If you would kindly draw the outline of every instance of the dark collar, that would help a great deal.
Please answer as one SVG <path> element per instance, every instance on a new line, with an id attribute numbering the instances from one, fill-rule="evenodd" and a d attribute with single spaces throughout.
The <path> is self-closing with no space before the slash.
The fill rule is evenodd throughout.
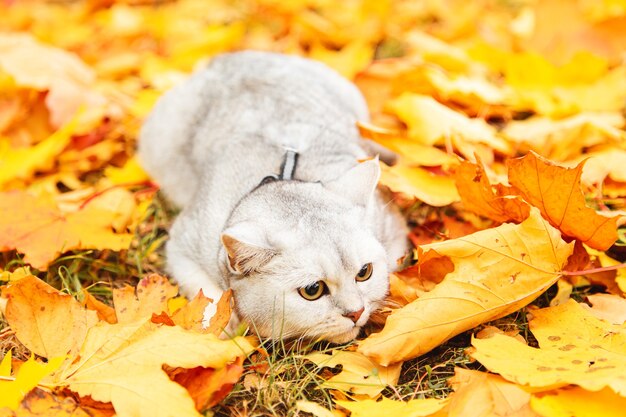
<path id="1" fill-rule="evenodd" d="M 274 174 L 264 177 L 258 186 L 271 182 L 278 180 L 287 180 L 285 181 L 293 180 L 297 164 L 299 154 L 295 150 L 291 149 L 287 149 L 281 166 L 279 175 Z"/>

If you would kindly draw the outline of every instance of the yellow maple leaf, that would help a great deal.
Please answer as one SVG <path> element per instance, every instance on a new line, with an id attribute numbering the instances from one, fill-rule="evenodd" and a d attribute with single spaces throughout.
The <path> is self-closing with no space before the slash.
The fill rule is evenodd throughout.
<path id="1" fill-rule="evenodd" d="M 407 401 L 398 401 L 383 397 L 381 401 L 376 401 L 371 399 L 359 401 L 352 401 L 338 400 L 334 402 L 339 405 L 347 409 L 351 412 L 351 417 L 367 417 L 390 416 L 417 417 L 425 417 L 432 416 L 445 407 L 447 400 L 431 398 L 427 399 L 415 399 Z"/>
<path id="2" fill-rule="evenodd" d="M 389 366 L 382 366 L 375 363 L 360 353 L 356 352 L 333 350 L 330 355 L 318 352 L 309 354 L 303 357 L 313 362 L 319 367 L 331 367 L 342 366 L 342 372 L 332 377 L 323 383 L 322 387 L 339 390 L 356 394 L 364 394 L 370 397 L 375 397 L 379 394 L 388 386 L 394 386 L 397 382 L 400 376 L 401 364 L 397 364 Z"/>
<path id="3" fill-rule="evenodd" d="M 537 210 L 533 209 L 529 218 L 519 225 L 507 223 L 495 228 L 481 231 L 464 237 L 422 246 L 423 251 L 433 250 L 442 257 L 449 257 L 456 269 L 450 273 L 431 291 L 403 307 L 391 313 L 382 331 L 371 335 L 360 343 L 358 350 L 382 365 L 401 361 L 421 355 L 454 336 L 481 323 L 507 315 L 528 304 L 555 282 L 573 249 L 573 243 L 567 244 L 560 238 L 560 233 L 541 218 Z"/>
<path id="4" fill-rule="evenodd" d="M 498 373 L 508 380 L 520 384 L 547 389 L 561 387 L 571 384 L 575 384 L 587 390 L 595 392 L 608 387 L 621 396 L 626 395 L 626 380 L 622 372 L 626 367 L 626 330 L 620 326 L 613 325 L 596 318 L 572 299 L 566 303 L 558 306 L 533 311 L 529 327 L 539 343 L 539 348 L 529 347 L 510 337 L 497 334 L 487 339 L 475 339 L 471 342 L 476 349 L 471 355 L 491 371 Z"/>
<path id="5" fill-rule="evenodd" d="M 51 358 L 45 363 L 37 362 L 32 355 L 27 361 L 22 364 L 14 377 L 10 378 L 4 378 L 0 380 L 0 408 L 7 407 L 15 411 L 26 394 L 38 385 L 43 378 L 58 370 L 65 360 L 65 356 Z M 9 363 L 9 370 L 10 366 L 11 355 L 7 355 Z M 2 375 L 6 377 L 9 375 Z M 3 365 L 6 359 L 3 361 Z"/>
<path id="6" fill-rule="evenodd" d="M 31 275 L 9 285 L 2 292 L 2 297 L 7 299 L 5 314 L 7 320 L 20 342 L 33 352 L 46 358 L 52 358 L 77 352 L 89 328 L 98 321 L 95 312 L 86 310 L 71 296 L 60 292 L 36 277 Z"/>
<path id="7" fill-rule="evenodd" d="M 221 340 L 211 334 L 200 334 L 174 326 L 160 326 L 150 322 L 137 321 L 130 323 L 110 325 L 102 322 L 90 329 L 79 353 L 78 360 L 58 373 L 51 382 L 57 385 L 67 387 L 81 396 L 90 396 L 96 401 L 111 402 L 118 415 L 131 415 L 141 417 L 200 416 L 189 393 L 180 385 L 172 381 L 162 369 L 164 364 L 172 367 L 193 368 L 200 366 L 210 368 L 222 368 L 237 358 L 251 352 L 254 348 L 247 339 L 240 337 L 229 340 Z"/>

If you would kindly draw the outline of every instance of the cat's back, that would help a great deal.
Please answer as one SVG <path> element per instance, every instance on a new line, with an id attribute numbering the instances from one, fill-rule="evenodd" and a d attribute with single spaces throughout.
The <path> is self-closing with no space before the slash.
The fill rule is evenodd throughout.
<path id="1" fill-rule="evenodd" d="M 142 129 L 139 152 L 143 165 L 176 204 L 185 206 L 203 168 L 221 162 L 224 155 L 234 153 L 235 158 L 245 158 L 236 149 L 249 150 L 262 144 L 268 157 L 274 151 L 279 159 L 285 148 L 293 148 L 303 152 L 315 146 L 322 152 L 326 149 L 340 146 L 336 138 L 356 138 L 355 120 L 367 119 L 367 108 L 364 99 L 354 85 L 323 64 L 299 57 L 265 52 L 246 51 L 220 55 L 213 59 L 207 67 L 197 72 L 186 81 L 173 88 L 160 99 Z"/>

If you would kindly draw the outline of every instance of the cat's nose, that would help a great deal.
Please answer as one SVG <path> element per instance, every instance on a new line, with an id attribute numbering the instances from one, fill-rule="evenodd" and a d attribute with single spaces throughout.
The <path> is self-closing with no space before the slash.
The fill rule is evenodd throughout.
<path id="1" fill-rule="evenodd" d="M 355 323 L 358 321 L 364 311 L 364 307 L 359 310 L 344 314 L 344 317 L 346 317 L 350 319 Z"/>

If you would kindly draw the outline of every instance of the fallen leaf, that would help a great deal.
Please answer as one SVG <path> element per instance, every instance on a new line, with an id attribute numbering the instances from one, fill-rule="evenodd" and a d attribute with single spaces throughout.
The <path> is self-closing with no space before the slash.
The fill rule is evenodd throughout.
<path id="1" fill-rule="evenodd" d="M 229 340 L 220 340 L 213 335 L 190 332 L 179 327 L 161 326 L 148 322 L 137 321 L 130 323 L 122 323 L 111 325 L 102 322 L 91 328 L 81 348 L 78 361 L 71 364 L 55 377 L 56 384 L 67 387 L 81 396 L 89 396 L 97 401 L 112 403 L 118 415 L 132 415 L 140 417 L 192 416 L 200 416 L 188 392 L 180 385 L 170 380 L 162 368 L 164 364 L 172 367 L 193 368 L 200 366 L 207 368 L 223 368 L 240 356 L 250 353 L 254 347 L 245 339 L 240 337 Z"/>
<path id="2" fill-rule="evenodd" d="M 492 185 L 482 164 L 479 158 L 477 158 L 477 165 L 467 161 L 463 161 L 456 169 L 455 176 L 455 183 L 464 207 L 469 210 L 477 214 L 491 219 L 499 223 L 511 221 L 516 223 L 520 223 L 528 217 L 530 213 L 530 206 L 518 197 L 512 194 L 512 190 L 507 186 L 500 184 Z"/>
<path id="3" fill-rule="evenodd" d="M 408 166 L 401 161 L 390 168 L 381 163 L 382 172 L 381 170 L 380 184 L 384 185 L 394 192 L 404 194 L 407 198 L 412 199 L 416 198 L 432 206 L 439 207 L 445 206 L 460 200 L 457 190 L 451 177 L 443 175 L 437 175 L 419 167 Z"/>
<path id="4" fill-rule="evenodd" d="M 0 137 L 0 189 L 12 181 L 19 180 L 30 180 L 37 170 L 49 170 L 53 167 L 56 158 L 61 152 L 70 142 L 72 134 L 77 124 L 75 119 L 65 125 L 47 138 L 32 147 L 16 148 L 12 147 L 8 140 Z"/>
<path id="5" fill-rule="evenodd" d="M 592 305 L 592 307 L 588 310 L 596 317 L 616 325 L 624 325 L 626 322 L 626 299 L 616 295 L 599 293 L 597 294 L 588 295 L 587 298 Z M 582 306 L 587 306 L 583 304 Z"/>
<path id="6" fill-rule="evenodd" d="M 172 319 L 176 324 L 187 330 L 191 330 L 199 332 L 203 332 L 205 329 L 203 323 L 204 313 L 207 306 L 213 302 L 213 300 L 205 296 L 201 289 L 196 296 L 188 303 L 173 314 Z"/>
<path id="7" fill-rule="evenodd" d="M 507 139 L 522 146 L 522 150 L 538 152 L 543 156 L 552 160 L 565 161 L 578 157 L 584 149 L 600 144 L 604 145 L 621 143 L 626 137 L 626 133 L 619 128 L 624 125 L 624 117 L 616 113 L 595 113 L 587 112 L 578 114 L 562 119 L 535 116 L 521 121 L 512 121 L 508 123 L 501 133 Z"/>
<path id="8" fill-rule="evenodd" d="M 401 364 L 386 366 L 382 366 L 375 363 L 360 353 L 347 351 L 333 350 L 330 355 L 318 352 L 309 354 L 303 357 L 313 362 L 319 367 L 329 367 L 333 368 L 340 365 L 342 366 L 342 370 L 339 374 L 335 375 L 323 383 L 322 387 L 339 390 L 356 394 L 363 394 L 373 398 L 382 392 L 388 385 L 393 386 L 397 383 L 401 369 Z"/>
<path id="9" fill-rule="evenodd" d="M 510 184 L 517 188 L 524 199 L 534 206 L 539 208 L 543 216 L 555 227 L 568 236 L 574 237 L 595 249 L 604 250 L 608 249 L 617 239 L 617 216 L 607 217 L 599 214 L 586 206 L 585 198 L 580 187 L 580 178 L 582 173 L 583 163 L 579 164 L 575 169 L 560 167 L 532 152 L 523 157 L 507 161 Z"/>
<path id="10" fill-rule="evenodd" d="M 578 387 L 573 386 L 559 389 L 552 391 L 533 394 L 530 403 L 533 410 L 543 417 L 568 417 L 572 416 L 581 417 L 619 417 L 623 416 L 626 405 L 626 399 L 607 388 L 595 392 L 591 392 Z"/>
<path id="11" fill-rule="evenodd" d="M 215 314 L 210 318 L 208 326 L 201 331 L 205 333 L 211 333 L 219 336 L 226 328 L 230 320 L 232 312 L 232 304 L 233 300 L 232 295 L 232 289 L 227 289 L 222 295 L 217 304 Z"/>
<path id="12" fill-rule="evenodd" d="M 400 309 L 392 311 L 382 331 L 371 335 L 360 343 L 358 350 L 378 363 L 384 365 L 409 359 L 425 353 L 452 337 L 477 325 L 509 314 L 526 305 L 555 283 L 575 245 L 565 243 L 560 237 L 560 233 L 539 216 L 537 210 L 533 209 L 529 218 L 519 225 L 509 223 L 464 237 L 422 246 L 423 251 L 433 250 L 442 257 L 449 257 L 456 269 L 431 291 Z"/>
<path id="13" fill-rule="evenodd" d="M 5 33 L 0 38 L 0 67 L 5 71 L 13 76 L 18 85 L 37 89 L 50 91 L 46 101 L 51 113 L 51 121 L 55 126 L 59 126 L 67 122 L 75 113 L 82 104 L 93 106 L 103 105 L 106 100 L 90 88 L 95 80 L 95 73 L 75 55 L 60 49 L 48 46 L 38 42 L 30 35 Z"/>
<path id="14" fill-rule="evenodd" d="M 63 252 L 71 250 L 88 248 L 122 250 L 129 247 L 133 235 L 112 233 L 111 224 L 117 214 L 88 206 L 76 212 L 64 214 L 57 208 L 53 200 L 46 196 L 35 197 L 22 191 L 0 193 L 0 251 L 15 249 L 25 254 L 24 261 L 38 269 L 45 270 L 51 261 Z"/>
<path id="15" fill-rule="evenodd" d="M 467 159 L 473 158 L 474 153 L 464 154 L 467 150 L 466 143 L 478 143 L 486 145 L 495 150 L 504 154 L 510 154 L 510 147 L 505 141 L 497 137 L 494 128 L 489 125 L 482 119 L 472 119 L 441 104 L 430 97 L 409 93 L 404 93 L 399 97 L 387 103 L 389 109 L 408 125 L 410 138 L 416 140 L 425 145 L 445 145 L 447 141 L 451 141 Z"/>
<path id="16" fill-rule="evenodd" d="M 479 416 L 488 416 L 535 417 L 540 416 L 531 410 L 530 406 L 531 394 L 519 386 L 504 379 L 498 375 L 477 371 L 464 369 L 456 367 L 454 376 L 448 380 L 455 392 L 450 398 L 448 409 L 448 417 Z"/>
<path id="17" fill-rule="evenodd" d="M 157 314 L 168 311 L 168 300 L 174 297 L 178 294 L 178 286 L 171 284 L 167 278 L 156 274 L 150 274 L 139 281 L 136 287 L 132 287 L 127 285 L 123 288 L 113 290 L 113 301 L 118 323 L 128 323 L 143 319 L 150 318 L 153 313 Z"/>
<path id="18" fill-rule="evenodd" d="M 27 393 L 19 405 L 14 411 L 7 414 L 3 414 L 4 409 L 0 409 L 0 416 L 5 417 L 99 417 L 99 415 L 95 415 L 91 411 L 79 406 L 76 401 L 70 398 L 57 396 L 40 388 L 35 388 Z"/>
<path id="19" fill-rule="evenodd" d="M 29 276 L 11 284 L 2 291 L 2 297 L 8 300 L 5 313 L 6 318 L 17 337 L 27 348 L 38 355 L 48 358 L 60 357 L 77 352 L 81 345 L 89 328 L 97 323 L 97 319 L 95 311 L 86 310 L 71 296 L 60 292 L 34 276 Z"/>
<path id="20" fill-rule="evenodd" d="M 471 355 L 491 371 L 498 373 L 508 380 L 520 384 L 545 389 L 550 389 L 575 384 L 589 391 L 599 391 L 607 386 L 622 397 L 626 392 L 626 378 L 623 374 L 623 370 L 626 366 L 626 331 L 623 327 L 610 324 L 595 317 L 572 300 L 559 306 L 533 311 L 530 323 L 530 329 L 539 343 L 540 348 L 529 347 L 507 336 L 496 335 L 488 339 L 473 339 L 472 344 L 476 349 Z"/>
<path id="21" fill-rule="evenodd" d="M 336 413 L 327 409 L 323 407 L 319 404 L 315 402 L 304 400 L 300 400 L 296 402 L 296 409 L 299 411 L 309 413 L 316 417 L 337 417 Z"/>
<path id="22" fill-rule="evenodd" d="M 174 377 L 174 381 L 186 388 L 194 401 L 196 409 L 200 411 L 206 410 L 216 405 L 228 395 L 241 376 L 244 370 L 242 363 L 244 358 L 240 356 L 232 363 L 218 369 L 199 367 L 185 370 L 179 373 Z"/>
<path id="23" fill-rule="evenodd" d="M 100 301 L 92 295 L 88 291 L 84 290 L 83 291 L 84 298 L 83 303 L 88 310 L 92 310 L 96 312 L 99 319 L 105 321 L 110 324 L 117 323 L 117 317 L 114 309 Z"/>
<path id="24" fill-rule="evenodd" d="M 336 404 L 351 411 L 351 417 L 376 417 L 384 415 L 392 416 L 415 417 L 423 417 L 432 416 L 436 413 L 444 408 L 447 402 L 446 400 L 432 398 L 426 399 L 415 399 L 407 401 L 398 401 L 383 397 L 381 401 L 377 401 L 370 399 L 358 401 L 347 401 L 343 400 L 335 401 Z"/>
<path id="25" fill-rule="evenodd" d="M 0 409 L 7 407 L 12 410 L 16 410 L 25 396 L 34 388 L 38 385 L 43 378 L 51 374 L 57 370 L 65 360 L 65 356 L 50 358 L 47 363 L 43 363 L 36 361 L 32 355 L 27 361 L 22 364 L 17 372 L 11 380 L 7 380 L 4 378 L 0 380 L 0 391 L 2 394 L 0 397 Z"/>

